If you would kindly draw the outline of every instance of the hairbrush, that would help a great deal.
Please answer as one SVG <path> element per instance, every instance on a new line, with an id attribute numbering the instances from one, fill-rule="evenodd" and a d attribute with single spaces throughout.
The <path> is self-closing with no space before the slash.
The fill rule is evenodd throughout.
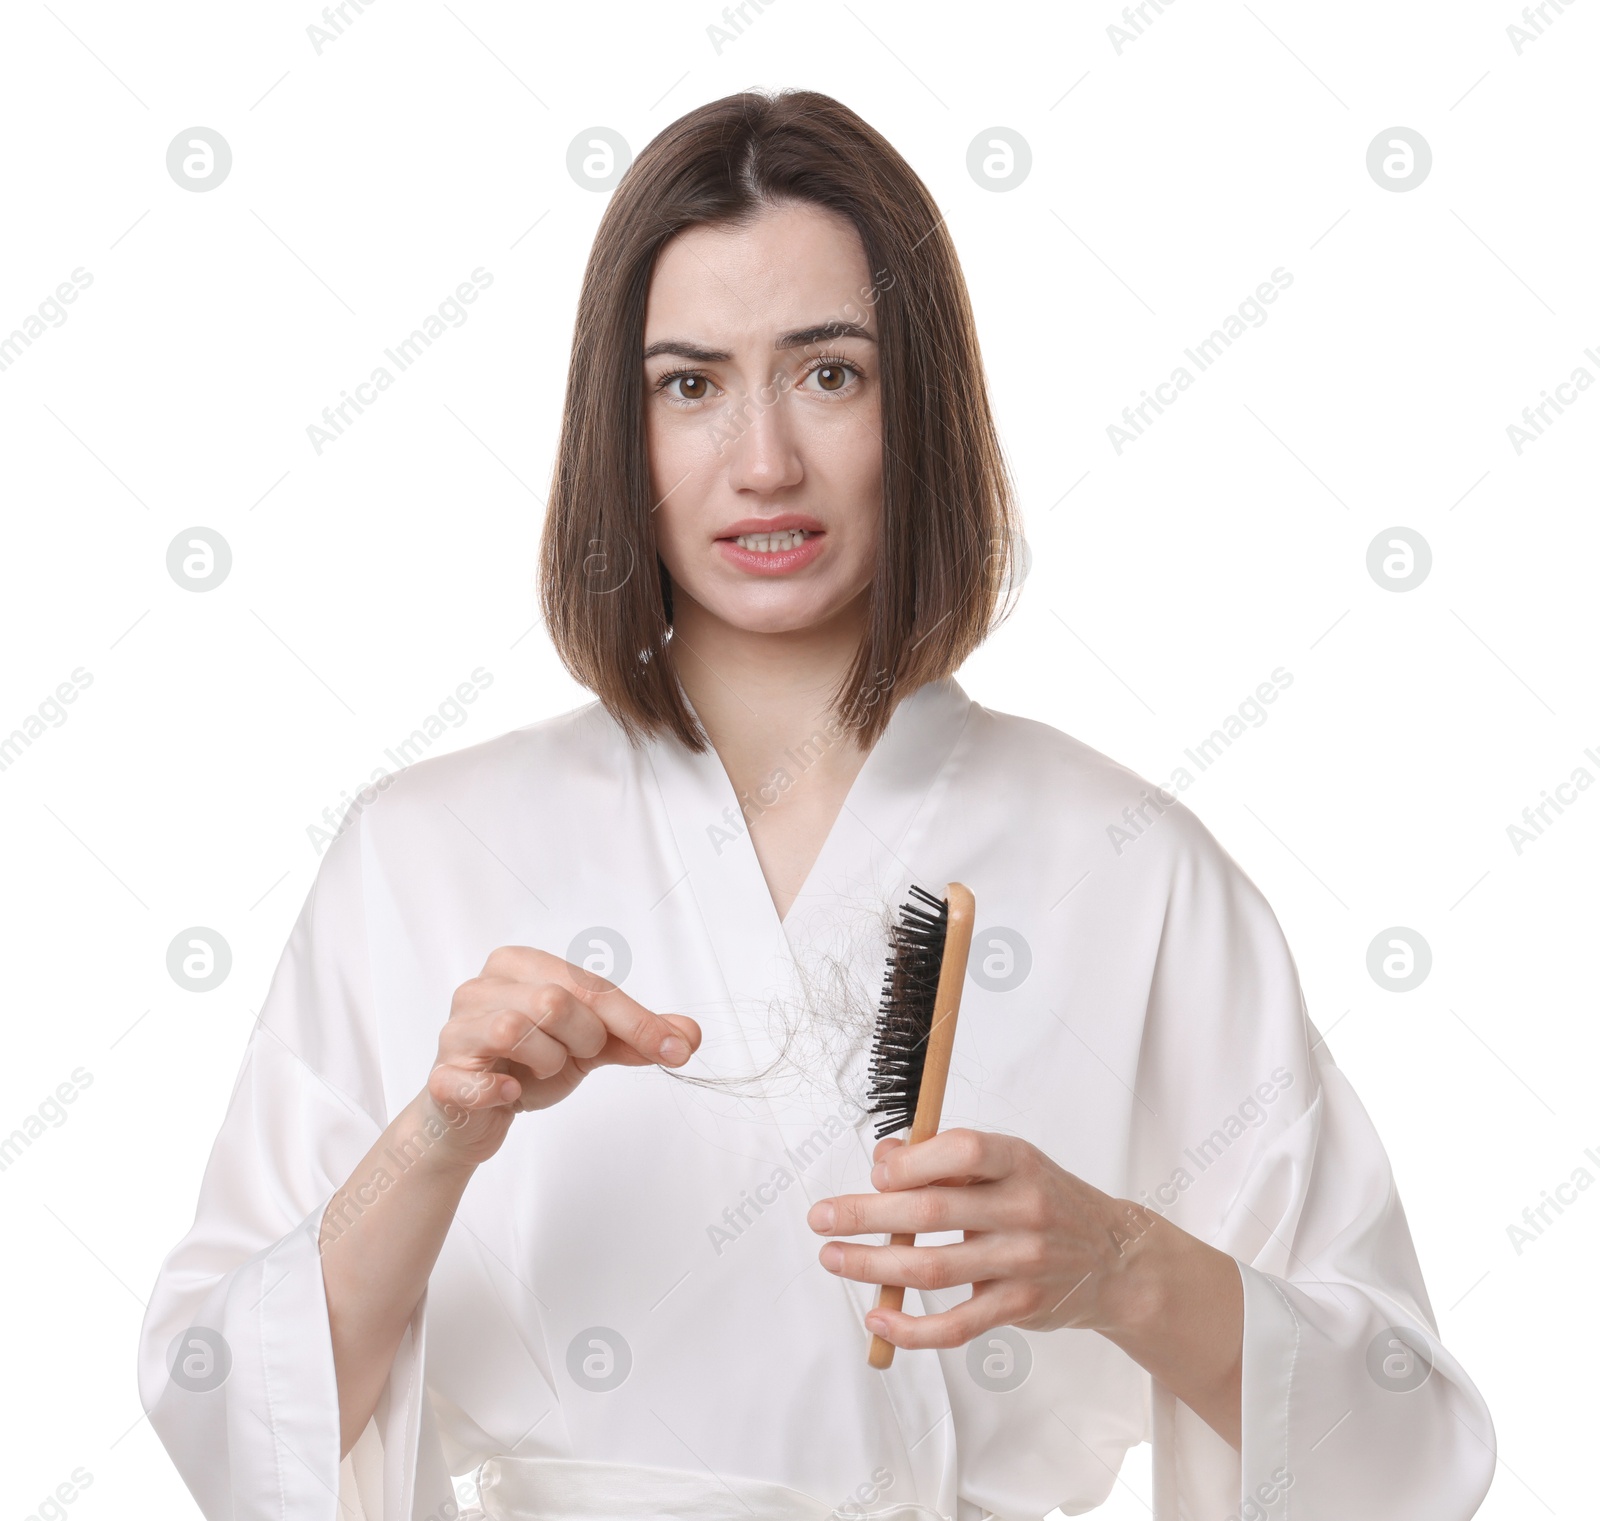
<path id="1" fill-rule="evenodd" d="M 949 883 L 943 900 L 915 885 L 889 935 L 889 953 L 870 1061 L 869 1112 L 884 1116 L 875 1128 L 878 1140 L 910 1124 L 909 1145 L 930 1138 L 938 1129 L 974 925 L 974 895 L 960 883 Z M 891 1365 L 895 1345 L 873 1333 L 869 1348 L 868 1365 L 881 1370 Z M 904 1297 L 903 1285 L 880 1285 L 876 1307 L 901 1310 Z M 914 1246 L 915 1233 L 892 1233 L 889 1246 Z"/>

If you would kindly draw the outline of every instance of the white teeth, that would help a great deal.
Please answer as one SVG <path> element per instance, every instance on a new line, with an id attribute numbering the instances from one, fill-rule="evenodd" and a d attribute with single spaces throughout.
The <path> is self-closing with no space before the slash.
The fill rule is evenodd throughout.
<path id="1" fill-rule="evenodd" d="M 735 542 L 743 549 L 758 553 L 770 553 L 791 550 L 799 547 L 810 536 L 806 530 L 795 529 L 780 532 L 744 534 L 737 537 Z"/>

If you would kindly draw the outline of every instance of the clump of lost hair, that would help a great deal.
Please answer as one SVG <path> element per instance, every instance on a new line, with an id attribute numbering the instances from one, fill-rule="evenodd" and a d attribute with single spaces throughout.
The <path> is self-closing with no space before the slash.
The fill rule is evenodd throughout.
<path id="1" fill-rule="evenodd" d="M 809 202 L 847 218 L 861 239 L 873 284 L 861 297 L 876 308 L 882 420 L 882 516 L 867 626 L 853 667 L 832 699 L 835 716 L 867 747 L 879 737 L 899 697 L 954 672 L 993 627 L 1009 587 L 1016 542 L 1013 494 L 988 402 L 977 337 L 961 267 L 937 206 L 921 180 L 887 140 L 845 105 L 817 91 L 734 94 L 691 111 L 653 138 L 619 182 L 596 233 L 579 300 L 563 419 L 540 556 L 540 606 L 556 650 L 572 675 L 595 694 L 632 740 L 671 735 L 698 752 L 708 743 L 670 667 L 671 586 L 657 553 L 644 414 L 643 333 L 649 285 L 657 256 L 670 239 L 692 226 L 742 224 L 778 203 Z"/>

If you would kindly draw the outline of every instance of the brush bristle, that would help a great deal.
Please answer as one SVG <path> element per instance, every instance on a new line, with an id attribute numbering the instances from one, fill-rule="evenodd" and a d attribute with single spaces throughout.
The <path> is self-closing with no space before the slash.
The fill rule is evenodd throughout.
<path id="1" fill-rule="evenodd" d="M 889 954 L 870 1063 L 869 1112 L 885 1116 L 875 1128 L 879 1139 L 910 1125 L 915 1116 L 934 1011 L 949 916 L 947 902 L 913 884 L 911 901 L 901 907 L 899 921 L 890 929 Z"/>

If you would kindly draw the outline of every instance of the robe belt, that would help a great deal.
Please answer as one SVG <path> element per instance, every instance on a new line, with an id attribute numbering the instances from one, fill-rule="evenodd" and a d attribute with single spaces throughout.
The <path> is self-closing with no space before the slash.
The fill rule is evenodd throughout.
<path id="1" fill-rule="evenodd" d="M 483 1516 L 489 1521 L 692 1521 L 951 1521 L 930 1506 L 907 1502 L 863 1509 L 835 1507 L 802 1492 L 766 1481 L 641 1465 L 546 1457 L 501 1456 L 485 1460 L 476 1473 Z"/>

